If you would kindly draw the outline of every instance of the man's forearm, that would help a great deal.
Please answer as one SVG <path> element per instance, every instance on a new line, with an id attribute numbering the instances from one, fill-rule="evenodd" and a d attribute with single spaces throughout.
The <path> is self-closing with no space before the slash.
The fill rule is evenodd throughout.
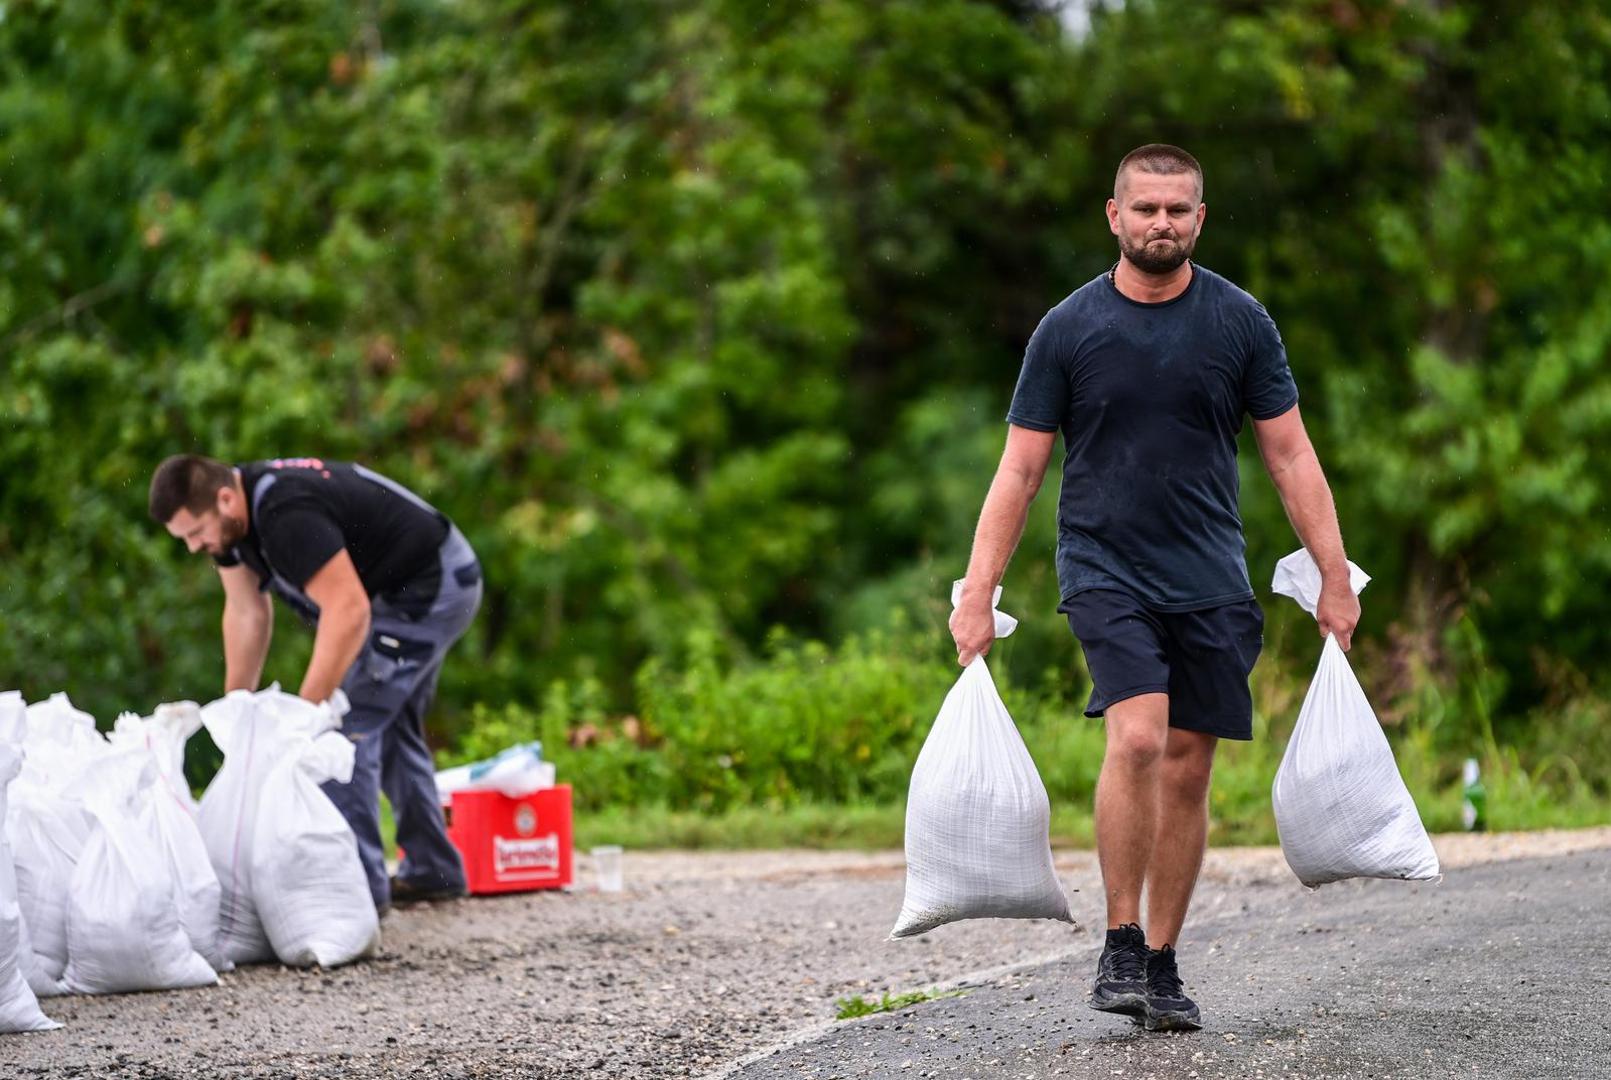
<path id="1" fill-rule="evenodd" d="M 299 692 L 300 696 L 313 702 L 324 702 L 339 688 L 347 673 L 362 651 L 368 635 L 370 620 L 368 608 L 356 606 L 348 608 L 321 611 L 311 660 Z"/>
<path id="2" fill-rule="evenodd" d="M 1347 562 L 1334 501 L 1322 468 L 1312 448 L 1301 453 L 1273 478 L 1290 521 L 1301 542 L 1326 578 L 1337 576 L 1347 581 Z"/>
<path id="3" fill-rule="evenodd" d="M 980 515 L 963 589 L 963 602 L 989 602 L 1024 531 L 1029 506 L 1039 486 L 1038 480 L 1003 468 L 996 473 Z"/>
<path id="4" fill-rule="evenodd" d="M 223 618 L 222 632 L 226 666 L 224 693 L 239 689 L 255 690 L 259 685 L 272 633 L 272 619 L 257 613 L 244 613 L 234 612 L 226 608 Z"/>

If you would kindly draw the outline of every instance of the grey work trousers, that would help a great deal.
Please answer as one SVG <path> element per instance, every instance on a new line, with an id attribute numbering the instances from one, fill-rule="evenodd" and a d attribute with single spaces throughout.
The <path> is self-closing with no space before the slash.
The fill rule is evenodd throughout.
<path id="1" fill-rule="evenodd" d="M 452 526 L 439 551 L 441 576 L 438 594 L 426 614 L 414 618 L 378 598 L 372 600 L 369 639 L 341 685 L 352 705 L 342 727 L 357 747 L 353 775 L 349 784 L 328 783 L 322 788 L 352 826 L 374 901 L 379 909 L 391 901 L 380 828 L 378 795 L 383 789 L 394 813 L 397 843 L 405 852 L 397 878 L 424 889 L 463 889 L 466 880 L 461 858 L 448 838 L 436 790 L 434 761 L 425 740 L 424 720 L 433 701 L 445 653 L 465 631 L 479 608 L 483 589 L 480 567 L 473 550 L 457 528 Z"/>

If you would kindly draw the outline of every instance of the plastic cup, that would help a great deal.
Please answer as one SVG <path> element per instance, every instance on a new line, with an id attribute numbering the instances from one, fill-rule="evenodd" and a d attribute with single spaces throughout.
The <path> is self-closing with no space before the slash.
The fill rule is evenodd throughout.
<path id="1" fill-rule="evenodd" d="M 622 867 L 623 849 L 617 845 L 594 846 L 591 850 L 596 876 L 598 891 L 611 893 L 621 892 L 623 888 L 623 872 Z"/>

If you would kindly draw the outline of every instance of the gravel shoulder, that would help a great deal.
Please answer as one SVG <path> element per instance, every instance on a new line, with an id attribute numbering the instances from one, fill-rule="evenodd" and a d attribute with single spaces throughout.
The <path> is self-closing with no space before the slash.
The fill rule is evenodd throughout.
<path id="1" fill-rule="evenodd" d="M 0 1074 L 24 1077 L 518 1077 L 527 1078 L 811 1075 L 764 1070 L 793 1035 L 795 1046 L 873 1024 L 893 1024 L 910 1014 L 832 1025 L 835 998 L 971 982 L 981 995 L 1036 979 L 1041 1009 L 1023 1012 L 1026 1025 L 1056 1002 L 1059 1015 L 1083 1009 L 1084 969 L 1096 951 L 1101 891 L 1092 853 L 1061 852 L 1056 862 L 1080 925 L 999 921 L 954 924 L 911 941 L 884 940 L 902 901 L 901 853 L 784 852 L 627 854 L 625 893 L 539 893 L 467 900 L 395 912 L 385 920 L 383 953 L 371 962 L 326 972 L 255 966 L 225 976 L 217 987 L 185 992 L 49 999 L 45 1011 L 67 1025 L 56 1032 L 0 1037 Z M 1295 883 L 1276 848 L 1216 849 L 1209 854 L 1183 951 L 1236 949 L 1261 912 L 1311 920 L 1358 903 L 1360 925 L 1381 926 L 1384 943 L 1408 896 L 1431 897 L 1457 923 L 1462 871 L 1522 858 L 1569 866 L 1573 856 L 1611 866 L 1611 829 L 1433 838 L 1450 876 L 1442 886 L 1347 882 L 1310 895 Z M 1512 881 L 1502 867 L 1482 894 L 1514 892 L 1517 904 L 1597 905 L 1602 918 L 1611 910 L 1605 872 L 1583 871 L 1546 897 L 1529 895 L 1530 871 Z M 1325 993 L 1346 1009 L 1371 987 L 1344 979 Z M 901 1065 L 877 1060 L 873 1072 L 825 1071 L 816 1076 L 880 1075 Z M 985 999 L 972 995 L 918 1007 L 923 1014 Z M 1494 954 L 1493 978 L 1503 980 L 1514 961 L 1502 950 Z M 1597 990 L 1602 1018 L 1611 1002 L 1601 974 Z M 590 882 L 590 868 L 582 858 L 577 880 Z"/>

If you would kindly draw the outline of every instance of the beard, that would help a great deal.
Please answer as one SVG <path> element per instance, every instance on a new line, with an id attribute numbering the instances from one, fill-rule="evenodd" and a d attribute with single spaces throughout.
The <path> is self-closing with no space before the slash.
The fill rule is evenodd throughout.
<path id="1" fill-rule="evenodd" d="M 1183 242 L 1169 238 L 1154 238 L 1153 242 L 1135 244 L 1126 237 L 1120 236 L 1119 241 L 1122 255 L 1141 271 L 1152 274 L 1166 274 L 1178 268 L 1191 256 L 1195 245 L 1195 237 L 1191 237 Z"/>
<path id="2" fill-rule="evenodd" d="M 210 553 L 216 556 L 225 555 L 243 539 L 248 529 L 243 524 L 228 517 L 221 517 L 219 534 L 220 538 L 218 547 L 209 549 Z"/>

